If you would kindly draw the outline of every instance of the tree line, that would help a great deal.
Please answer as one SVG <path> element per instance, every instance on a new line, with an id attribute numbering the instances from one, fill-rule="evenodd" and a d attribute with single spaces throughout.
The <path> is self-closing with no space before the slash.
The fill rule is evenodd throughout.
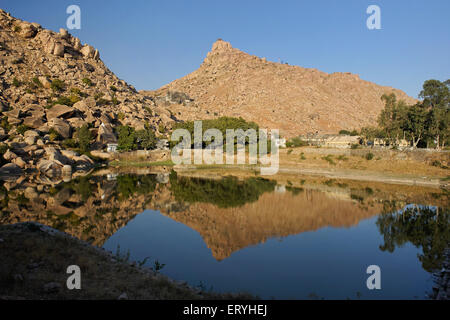
<path id="1" fill-rule="evenodd" d="M 413 105 L 408 105 L 402 100 L 398 100 L 393 92 L 389 95 L 385 94 L 380 98 L 384 101 L 385 106 L 378 118 L 378 127 L 365 127 L 361 129 L 361 136 L 365 144 L 376 139 L 381 139 L 387 144 L 395 147 L 399 145 L 402 139 L 406 140 L 413 148 L 422 147 L 434 147 L 438 149 L 445 148 L 450 142 L 450 79 L 443 82 L 432 79 L 424 82 L 423 88 L 419 94 L 420 101 Z"/>

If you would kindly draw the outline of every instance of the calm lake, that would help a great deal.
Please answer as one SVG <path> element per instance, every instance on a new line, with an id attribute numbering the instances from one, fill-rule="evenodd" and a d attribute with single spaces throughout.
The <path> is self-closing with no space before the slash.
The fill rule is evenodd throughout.
<path id="1" fill-rule="evenodd" d="M 5 181 L 0 188 L 2 212 L 0 224 L 24 221 L 35 221 L 51 226 L 114 252 L 129 253 L 131 260 L 146 261 L 147 266 L 164 265 L 160 272 L 175 279 L 187 281 L 190 285 L 216 291 L 248 292 L 266 299 L 424 299 L 431 292 L 433 284 L 431 273 L 441 267 L 444 251 L 450 244 L 450 218 L 448 192 L 438 189 L 410 186 L 402 186 L 331 180 L 323 178 L 285 178 L 268 179 L 256 176 L 215 178 L 192 177 L 173 172 L 153 174 L 93 175 L 55 184 L 47 182 L 21 188 L 13 188 Z M 366 271 L 369 265 L 378 265 L 381 271 L 381 290 L 368 290 L 366 283 L 369 276 Z"/>

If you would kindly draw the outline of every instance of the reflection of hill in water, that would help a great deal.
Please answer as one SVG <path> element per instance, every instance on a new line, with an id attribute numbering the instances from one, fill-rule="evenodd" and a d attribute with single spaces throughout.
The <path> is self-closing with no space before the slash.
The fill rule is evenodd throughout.
<path id="1" fill-rule="evenodd" d="M 435 190 L 429 192 L 405 196 L 399 188 L 395 196 L 389 191 L 389 201 L 384 201 L 387 192 L 378 190 L 368 192 L 361 188 L 355 189 L 320 186 L 328 192 L 299 188 L 277 187 L 275 181 L 259 178 L 253 178 L 242 180 L 236 178 L 214 179 L 189 178 L 167 173 L 140 175 L 133 174 L 121 175 L 79 177 L 69 182 L 52 184 L 30 178 L 0 184 L 0 225 L 26 221 L 34 221 L 51 226 L 84 240 L 100 246 L 113 234 L 145 209 L 159 210 L 165 215 L 184 224 L 200 233 L 216 259 L 224 259 L 232 253 L 245 247 L 263 242 L 272 237 L 282 237 L 303 232 L 312 231 L 328 226 L 337 227 L 349 227 L 355 225 L 361 220 L 384 211 L 391 212 L 396 208 L 412 202 L 427 204 L 443 200 L 434 200 Z M 403 199 L 391 206 L 395 197 Z"/>
<path id="2" fill-rule="evenodd" d="M 233 208 L 219 208 L 215 205 L 204 203 L 196 203 L 191 205 L 187 211 L 163 213 L 169 217 L 190 227 L 199 232 L 215 258 L 219 260 L 226 258 L 232 253 L 245 247 L 263 242 L 272 237 L 283 237 L 304 232 L 313 231 L 327 226 L 336 227 L 349 227 L 355 225 L 361 220 L 381 212 L 382 207 L 379 203 L 365 209 L 357 202 L 349 200 L 342 200 L 327 196 L 325 192 L 306 190 L 296 195 L 290 192 L 280 193 L 264 193 L 257 201 Z"/>

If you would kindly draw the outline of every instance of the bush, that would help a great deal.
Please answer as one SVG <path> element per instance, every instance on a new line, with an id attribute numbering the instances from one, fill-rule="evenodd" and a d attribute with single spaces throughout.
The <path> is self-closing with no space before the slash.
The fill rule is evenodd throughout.
<path id="1" fill-rule="evenodd" d="M 82 81 L 83 83 L 89 86 L 93 86 L 94 85 L 92 81 L 93 80 L 91 80 L 88 78 L 83 78 Z"/>
<path id="2" fill-rule="evenodd" d="M 351 149 L 356 149 L 360 148 L 360 144 L 356 143 L 355 144 L 351 144 Z"/>
<path id="3" fill-rule="evenodd" d="M 61 138 L 61 136 L 58 131 L 57 132 L 54 128 L 50 128 L 49 131 L 50 142 L 51 141 L 60 140 Z"/>
<path id="4" fill-rule="evenodd" d="M 125 114 L 123 112 L 119 112 L 117 115 L 117 117 L 119 120 L 123 120 L 125 118 Z"/>
<path id="5" fill-rule="evenodd" d="M 370 152 L 366 154 L 365 157 L 366 160 L 372 160 L 374 158 L 374 154 Z"/>
<path id="6" fill-rule="evenodd" d="M 70 148 L 75 149 L 73 148 L 78 148 L 78 146 L 79 146 L 77 141 L 73 139 L 65 139 L 61 144 L 64 148 L 68 149 Z"/>
<path id="7" fill-rule="evenodd" d="M 52 79 L 51 86 L 50 84 L 52 90 L 56 92 L 60 92 L 64 91 L 65 87 L 65 85 L 64 81 L 58 79 L 54 79 L 53 81 Z"/>
<path id="8" fill-rule="evenodd" d="M 32 82 L 35 86 L 40 88 L 43 87 L 42 83 L 40 81 L 37 77 L 33 77 L 32 80 Z"/>
<path id="9" fill-rule="evenodd" d="M 31 128 L 26 125 L 22 124 L 18 126 L 17 129 L 16 129 L 19 134 L 23 135 L 26 131 L 30 129 Z"/>
<path id="10" fill-rule="evenodd" d="M 116 92 L 117 90 L 117 88 L 113 85 L 111 85 L 110 88 L 111 91 Z"/>
<path id="11" fill-rule="evenodd" d="M 22 85 L 22 84 L 15 76 L 13 79 L 12 85 L 16 87 L 18 87 Z"/>
<path id="12" fill-rule="evenodd" d="M 7 133 L 11 130 L 12 126 L 8 121 L 8 117 L 4 116 L 6 117 L 3 117 L 0 123 L 0 127 L 2 127 L 6 132 Z"/>
<path id="13" fill-rule="evenodd" d="M 329 164 L 334 165 L 336 164 L 333 159 L 333 156 L 329 154 L 330 155 L 325 156 L 327 157 L 323 157 L 321 158 L 329 163 Z"/>

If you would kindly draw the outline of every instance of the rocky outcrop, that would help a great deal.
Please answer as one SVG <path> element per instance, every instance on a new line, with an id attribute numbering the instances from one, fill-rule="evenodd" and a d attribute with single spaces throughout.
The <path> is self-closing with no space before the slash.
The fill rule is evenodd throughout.
<path id="1" fill-rule="evenodd" d="M 60 172 L 65 164 L 58 164 L 45 157 L 44 147 L 51 146 L 61 150 L 76 138 L 76 130 L 87 123 L 92 135 L 92 146 L 101 152 L 107 143 L 116 141 L 114 128 L 121 125 L 129 125 L 141 130 L 146 123 L 157 132 L 159 127 L 170 128 L 174 120 L 167 109 L 157 107 L 153 101 L 140 94 L 132 87 L 112 73 L 101 61 L 99 51 L 90 45 L 81 43 L 81 40 L 71 35 L 67 30 L 61 29 L 57 32 L 42 28 L 39 24 L 22 21 L 13 17 L 0 9 L 0 123 L 0 145 L 7 145 L 12 153 L 17 153 L 17 157 L 12 157 L 7 160 L 25 170 L 36 169 L 39 162 L 43 172 L 52 173 Z M 91 165 L 87 159 L 79 159 L 74 162 L 72 169 L 86 170 Z"/>
<path id="2" fill-rule="evenodd" d="M 336 73 L 328 74 L 315 69 L 310 69 L 273 62 L 243 52 L 233 47 L 226 41 L 218 40 L 213 45 L 199 69 L 180 79 L 176 80 L 154 92 L 144 91 L 142 93 L 152 97 L 161 106 L 170 105 L 171 112 L 180 120 L 195 120 L 215 118 L 222 116 L 242 117 L 246 120 L 255 122 L 264 128 L 280 129 L 281 134 L 290 137 L 311 132 L 328 133 L 336 133 L 342 129 L 356 129 L 376 123 L 377 117 L 384 105 L 380 98 L 385 93 L 395 93 L 399 99 L 403 99 L 410 103 L 416 102 L 400 90 L 382 86 L 360 79 L 358 75 L 347 73 Z M 172 93 L 184 94 L 190 99 L 177 102 L 171 98 Z"/>

